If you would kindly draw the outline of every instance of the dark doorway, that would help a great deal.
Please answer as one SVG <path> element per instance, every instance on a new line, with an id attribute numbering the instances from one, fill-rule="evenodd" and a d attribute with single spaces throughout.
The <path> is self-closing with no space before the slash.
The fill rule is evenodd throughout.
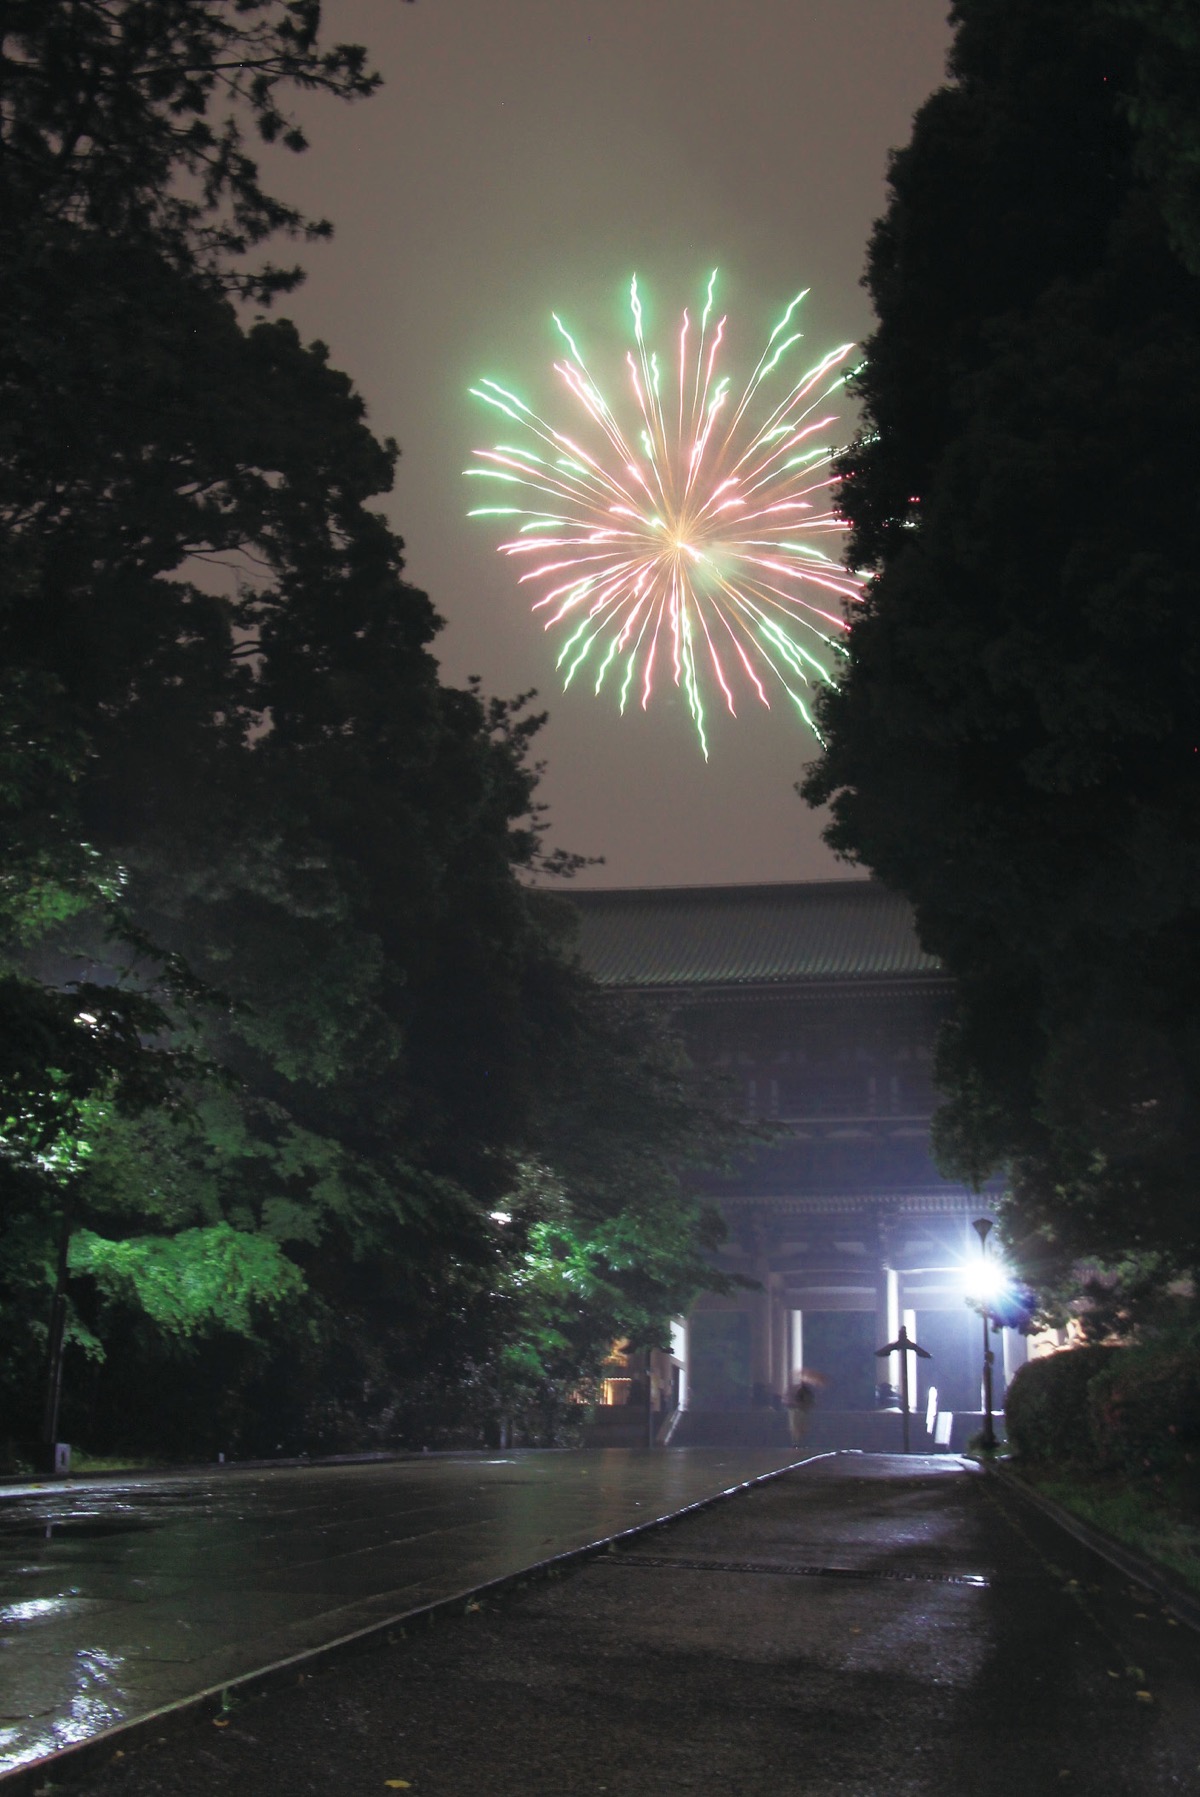
<path id="1" fill-rule="evenodd" d="M 806 1367 L 822 1375 L 828 1383 L 820 1390 L 818 1401 L 821 1407 L 838 1410 L 873 1410 L 877 1363 L 874 1356 L 876 1324 L 875 1311 L 805 1311 L 802 1317 L 803 1354 Z"/>
<path id="2" fill-rule="evenodd" d="M 959 1311 L 917 1311 L 916 1316 L 916 1339 L 930 1353 L 933 1359 L 920 1365 L 921 1404 L 930 1385 L 937 1387 L 939 1411 L 970 1411 L 979 1409 L 982 1360 L 982 1322 L 964 1303 Z"/>
<path id="3" fill-rule="evenodd" d="M 689 1325 L 689 1404 L 692 1408 L 708 1410 L 749 1409 L 751 1398 L 751 1319 L 746 1311 L 699 1311 L 692 1316 Z"/>

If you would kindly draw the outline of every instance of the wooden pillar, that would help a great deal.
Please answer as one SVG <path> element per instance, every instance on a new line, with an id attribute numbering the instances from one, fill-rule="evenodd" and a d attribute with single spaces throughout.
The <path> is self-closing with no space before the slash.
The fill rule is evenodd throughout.
<path id="1" fill-rule="evenodd" d="M 772 1336 L 771 1295 L 764 1272 L 760 1272 L 759 1276 L 762 1280 L 762 1289 L 752 1294 L 752 1384 L 757 1391 L 769 1390 L 771 1386 L 772 1352 Z"/>
<path id="2" fill-rule="evenodd" d="M 776 1273 L 770 1276 L 769 1293 L 771 1309 L 772 1361 L 770 1388 L 774 1396 L 783 1397 L 787 1394 L 789 1342 L 788 1315 L 781 1287 L 781 1280 Z"/>

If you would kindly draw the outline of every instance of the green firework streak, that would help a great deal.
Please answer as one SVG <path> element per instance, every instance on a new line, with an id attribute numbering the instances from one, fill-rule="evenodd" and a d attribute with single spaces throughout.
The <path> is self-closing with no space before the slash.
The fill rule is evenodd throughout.
<path id="1" fill-rule="evenodd" d="M 607 672 L 618 651 L 618 637 L 614 636 L 611 641 L 607 652 L 599 668 L 594 688 L 595 694 L 599 694 Z"/>
<path id="2" fill-rule="evenodd" d="M 691 622 L 688 612 L 684 610 L 682 616 L 682 660 L 686 695 L 699 738 L 703 755 L 706 761 L 710 758 L 704 725 L 704 714 L 699 687 L 696 675 Z"/>

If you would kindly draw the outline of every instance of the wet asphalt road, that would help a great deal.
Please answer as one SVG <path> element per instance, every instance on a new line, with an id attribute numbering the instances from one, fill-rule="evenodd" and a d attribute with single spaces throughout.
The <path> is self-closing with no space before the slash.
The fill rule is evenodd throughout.
<path id="1" fill-rule="evenodd" d="M 445 1457 L 366 1465 L 213 1470 L 211 1475 L 144 1476 L 0 1492 L 0 1771 L 180 1698 L 682 1506 L 784 1463 L 788 1455 L 698 1450 L 651 1454 L 619 1451 Z"/>
<path id="2" fill-rule="evenodd" d="M 595 1559 L 576 1572 L 411 1633 L 406 1638 L 129 1753 L 86 1781 L 79 1797 L 203 1797 L 252 1792 L 257 1797 L 357 1797 L 405 1788 L 418 1797 L 709 1797 L 1042 1797 L 1072 1791 L 1095 1797 L 1145 1797 L 1200 1790 L 1200 1635 L 1172 1621 L 1156 1601 L 992 1480 L 949 1459 L 841 1456 L 821 1461 Z"/>

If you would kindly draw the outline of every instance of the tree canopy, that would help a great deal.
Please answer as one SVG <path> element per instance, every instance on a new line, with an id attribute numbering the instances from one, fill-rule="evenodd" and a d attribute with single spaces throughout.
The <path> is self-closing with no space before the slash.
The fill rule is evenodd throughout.
<path id="1" fill-rule="evenodd" d="M 1181 96 L 1171 45 L 1196 58 L 1195 18 L 1166 0 L 959 0 L 949 84 L 927 100 L 891 166 L 889 208 L 873 232 L 866 277 L 878 321 L 857 380 L 865 421 L 840 470 L 852 562 L 871 577 L 843 681 L 821 707 L 827 746 L 802 787 L 810 803 L 831 802 L 829 842 L 911 898 L 922 938 L 958 979 L 959 1010 L 941 1045 L 940 1077 L 949 1098 L 936 1127 L 946 1170 L 976 1178 L 1007 1166 L 1014 1196 L 1008 1227 L 1043 1273 L 1081 1252 L 1159 1251 L 1183 1266 L 1200 1256 L 1200 1031 L 1200 756 L 1196 728 L 1200 643 L 1196 420 L 1200 406 L 1200 294 L 1195 257 L 1196 132 L 1173 133 Z"/>
<path id="2" fill-rule="evenodd" d="M 149 244 L 174 267 L 253 297 L 266 298 L 298 284 L 300 269 L 247 268 L 240 259 L 273 235 L 329 236 L 329 221 L 311 220 L 264 188 L 246 136 L 297 153 L 309 147 L 302 127 L 285 109 L 292 90 L 321 91 L 349 101 L 367 97 L 381 85 L 361 45 L 321 45 L 321 0 L 9 0 L 0 23 L 0 83 L 6 197 L 25 218 L 133 244 Z"/>

